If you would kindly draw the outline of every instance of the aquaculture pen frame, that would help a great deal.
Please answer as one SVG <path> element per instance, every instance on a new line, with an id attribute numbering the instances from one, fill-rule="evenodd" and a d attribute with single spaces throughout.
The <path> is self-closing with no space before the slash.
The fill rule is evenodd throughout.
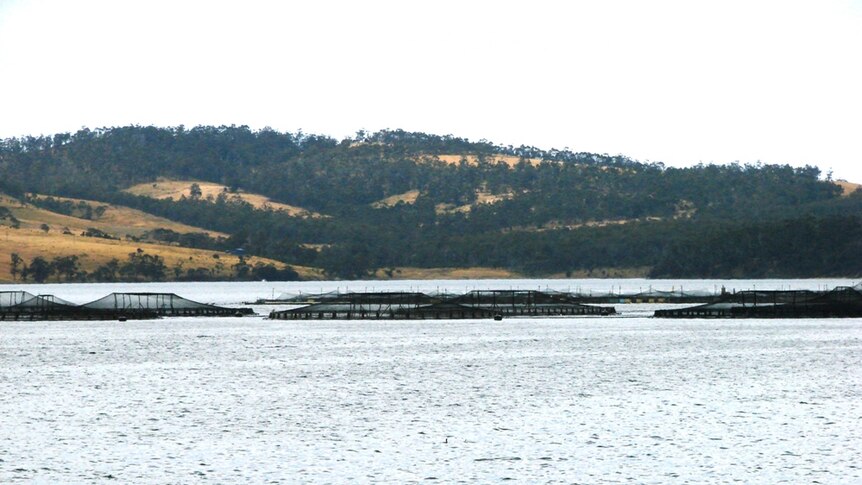
<path id="1" fill-rule="evenodd" d="M 33 295 L 26 292 L 0 292 L 0 320 L 107 320 L 150 319 L 162 316 L 237 316 L 253 314 L 252 308 L 228 308 L 196 302 L 181 297 L 172 293 L 114 293 L 84 305 L 78 305 L 62 300 L 51 295 Z"/>
<path id="2" fill-rule="evenodd" d="M 457 295 L 434 296 L 416 292 L 377 292 L 317 295 L 310 298 L 317 303 L 291 309 L 271 312 L 270 319 L 465 319 L 492 318 L 504 316 L 563 316 L 586 315 L 609 315 L 615 312 L 613 308 L 590 306 L 571 301 L 565 296 L 534 291 L 502 290 L 491 290 Z"/>
<path id="3" fill-rule="evenodd" d="M 686 308 L 657 310 L 653 316 L 663 318 L 855 318 L 862 317 L 862 294 L 859 287 L 838 287 L 828 292 L 798 291 L 744 291 L 726 295 L 711 303 Z"/>

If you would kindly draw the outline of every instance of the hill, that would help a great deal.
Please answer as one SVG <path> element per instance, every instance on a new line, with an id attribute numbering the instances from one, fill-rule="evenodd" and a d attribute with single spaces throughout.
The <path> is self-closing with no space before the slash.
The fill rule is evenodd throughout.
<path id="1" fill-rule="evenodd" d="M 393 277 L 404 274 L 439 274 L 471 268 L 487 268 L 513 275 L 647 274 L 655 276 L 853 276 L 862 274 L 862 261 L 852 237 L 862 216 L 862 193 L 823 179 L 818 168 L 762 164 L 702 165 L 678 169 L 616 156 L 521 146 L 504 146 L 452 137 L 390 130 L 338 140 L 322 136 L 234 126 L 171 128 L 129 126 L 5 140 L 0 143 L 0 189 L 22 199 L 30 192 L 132 209 L 180 224 L 207 228 L 206 238 L 162 232 L 159 240 L 199 249 L 242 249 L 248 254 L 319 271 L 332 278 Z M 43 201 L 26 200 L 44 209 L 67 210 Z"/>

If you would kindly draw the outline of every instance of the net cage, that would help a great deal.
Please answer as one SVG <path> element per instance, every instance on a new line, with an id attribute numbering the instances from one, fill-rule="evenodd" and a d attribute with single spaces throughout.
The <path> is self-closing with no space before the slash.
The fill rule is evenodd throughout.
<path id="1" fill-rule="evenodd" d="M 856 287 L 838 287 L 830 291 L 788 290 L 766 291 L 744 291 L 724 295 L 710 303 L 686 308 L 657 310 L 654 316 L 672 318 L 705 317 L 742 318 L 802 318 L 835 317 L 862 317 L 862 288 Z"/>
<path id="2" fill-rule="evenodd" d="M 603 315 L 614 313 L 612 308 L 583 305 L 567 294 L 560 292 L 545 292 L 530 290 L 475 290 L 464 294 L 405 292 L 355 292 L 330 295 L 318 300 L 309 300 L 310 305 L 271 313 L 269 317 L 279 319 L 292 318 L 483 318 L 501 315 Z"/>
<path id="3" fill-rule="evenodd" d="M 37 296 L 25 291 L 2 291 L 0 294 L 0 309 L 11 307 L 15 306 L 36 297 Z"/>
<path id="4" fill-rule="evenodd" d="M 197 302 L 171 293 L 113 293 L 92 302 L 80 306 L 53 295 L 36 295 L 23 291 L 0 292 L 0 320 L 58 320 L 62 319 L 79 320 L 132 319 L 156 318 L 160 316 L 240 316 L 253 314 L 252 308 L 232 308 Z"/>
<path id="5" fill-rule="evenodd" d="M 138 309 L 155 310 L 178 309 L 213 308 L 215 306 L 197 302 L 184 298 L 172 293 L 112 293 L 102 298 L 86 304 L 81 305 L 86 308 L 97 309 Z"/>
<path id="6" fill-rule="evenodd" d="M 60 298 L 53 295 L 40 295 L 36 296 L 33 296 L 9 308 L 18 309 L 47 310 L 57 310 L 66 309 L 70 310 L 77 309 L 78 305 Z"/>

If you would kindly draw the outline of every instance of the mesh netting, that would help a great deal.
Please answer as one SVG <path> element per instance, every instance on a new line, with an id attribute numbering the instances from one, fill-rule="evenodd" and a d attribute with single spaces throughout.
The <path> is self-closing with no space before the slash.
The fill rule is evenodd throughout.
<path id="1" fill-rule="evenodd" d="M 75 304 L 52 295 L 46 295 L 32 296 L 32 297 L 21 302 L 13 307 L 17 309 L 48 309 L 71 308 L 75 308 L 79 305 Z"/>
<path id="2" fill-rule="evenodd" d="M 186 309 L 214 309 L 219 308 L 212 305 L 197 302 L 184 298 L 172 293 L 113 293 L 98 300 L 82 305 L 82 307 L 92 309 L 110 309 L 119 310 L 123 309 L 142 310 L 165 310 L 169 309 L 173 310 Z"/>
<path id="3" fill-rule="evenodd" d="M 8 307 L 15 306 L 36 297 L 32 294 L 25 291 L 2 291 L 0 294 L 0 307 Z"/>

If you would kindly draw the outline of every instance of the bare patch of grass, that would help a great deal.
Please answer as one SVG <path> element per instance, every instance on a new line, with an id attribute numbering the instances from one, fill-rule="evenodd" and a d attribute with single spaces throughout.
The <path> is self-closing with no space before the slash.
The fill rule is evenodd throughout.
<path id="1" fill-rule="evenodd" d="M 860 188 L 862 188 L 862 184 L 853 183 L 845 180 L 838 180 L 832 183 L 834 183 L 842 188 L 842 196 L 848 196 L 855 191 Z"/>
<path id="2" fill-rule="evenodd" d="M 496 154 L 484 156 L 484 160 L 488 163 L 495 164 L 503 164 L 512 167 L 523 161 L 530 165 L 536 166 L 544 161 L 538 158 L 525 158 L 509 155 L 502 155 Z M 457 165 L 463 160 L 469 165 L 479 165 L 479 156 L 467 154 L 462 155 L 456 154 L 444 154 L 442 155 L 431 155 L 422 157 L 422 159 L 434 160 L 435 159 L 448 164 Z"/>
<path id="3" fill-rule="evenodd" d="M 176 180 L 160 179 L 155 182 L 139 184 L 125 189 L 126 192 L 136 195 L 160 199 L 178 200 L 183 197 L 192 198 L 192 185 L 197 184 L 201 191 L 200 198 L 205 199 L 214 199 L 223 194 L 230 199 L 237 199 L 246 202 L 259 209 L 270 209 L 284 212 L 290 216 L 308 218 L 321 218 L 327 216 L 303 208 L 276 202 L 262 195 L 242 191 L 230 192 L 228 187 L 217 183 L 189 180 Z"/>
<path id="4" fill-rule="evenodd" d="M 520 274 L 509 270 L 498 268 L 473 267 L 469 268 L 428 268 L 400 267 L 398 268 L 393 268 L 391 277 L 383 270 L 378 270 L 373 276 L 380 279 L 414 279 L 420 280 L 427 279 L 495 279 L 518 278 L 523 276 Z"/>
<path id="5" fill-rule="evenodd" d="M 22 205 L 18 202 L 5 204 L 0 200 L 0 205 L 6 205 L 26 227 L 37 227 L 43 223 L 47 224 L 53 229 L 61 232 L 64 227 L 75 233 L 79 234 L 88 228 L 95 228 L 112 235 L 120 237 L 127 235 L 139 237 L 148 231 L 160 228 L 168 229 L 180 233 L 205 233 L 214 238 L 229 236 L 226 234 L 180 223 L 131 208 L 104 203 L 96 201 L 51 196 L 55 199 L 69 201 L 75 203 L 83 202 L 94 208 L 102 206 L 106 207 L 103 213 L 91 220 L 74 217 L 56 213 L 27 204 Z M 45 197 L 35 194 L 36 197 Z"/>
<path id="6" fill-rule="evenodd" d="M 412 190 L 404 193 L 393 195 L 371 204 L 373 208 L 388 208 L 393 207 L 399 203 L 414 204 L 420 195 L 420 190 Z"/>

